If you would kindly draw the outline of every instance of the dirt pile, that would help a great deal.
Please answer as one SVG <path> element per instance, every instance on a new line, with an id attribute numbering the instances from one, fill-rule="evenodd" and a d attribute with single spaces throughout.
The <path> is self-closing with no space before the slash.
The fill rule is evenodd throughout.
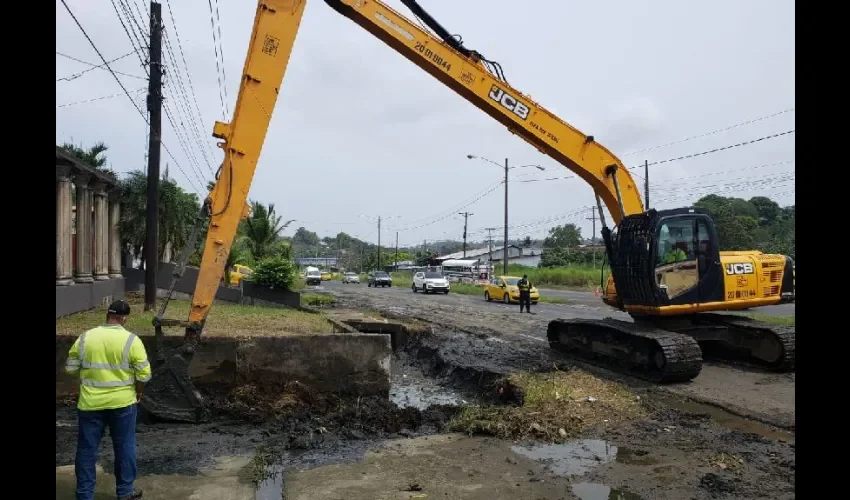
<path id="1" fill-rule="evenodd" d="M 546 441 L 561 442 L 581 434 L 588 429 L 605 424 L 612 425 L 628 420 L 645 416 L 645 411 L 638 397 L 633 394 L 623 385 L 601 379 L 579 369 L 546 373 L 516 372 L 502 379 L 499 385 L 499 391 L 505 400 L 513 399 L 519 405 L 507 406 L 474 406 L 465 408 L 451 421 L 451 430 L 472 434 L 481 433 L 508 439 L 534 438 Z"/>

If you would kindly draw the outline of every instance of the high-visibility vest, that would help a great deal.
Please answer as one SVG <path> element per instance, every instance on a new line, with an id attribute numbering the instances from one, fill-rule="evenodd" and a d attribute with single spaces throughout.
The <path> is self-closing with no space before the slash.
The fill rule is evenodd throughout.
<path id="1" fill-rule="evenodd" d="M 520 291 L 529 291 L 531 287 L 530 288 L 530 283 L 526 280 L 520 280 L 518 283 L 518 287 Z"/>
<path id="2" fill-rule="evenodd" d="M 136 403 L 135 382 L 148 382 L 151 377 L 151 369 L 143 343 L 137 336 L 118 325 L 108 324 L 86 331 L 75 342 L 70 350 L 65 369 L 68 374 L 80 374 L 80 390 L 78 409 L 88 411 L 121 408 Z"/>
<path id="3" fill-rule="evenodd" d="M 672 263 L 687 260 L 687 255 L 681 248 L 676 248 L 667 253 L 665 259 L 665 263 Z"/>

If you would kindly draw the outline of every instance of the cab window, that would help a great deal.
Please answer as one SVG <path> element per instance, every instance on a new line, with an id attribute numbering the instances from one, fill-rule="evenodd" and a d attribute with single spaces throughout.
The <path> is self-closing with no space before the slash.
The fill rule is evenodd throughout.
<path id="1" fill-rule="evenodd" d="M 656 260 L 658 265 L 662 265 L 680 261 L 695 259 L 694 238 L 694 219 L 680 219 L 666 222 L 661 226 L 658 237 Z"/>

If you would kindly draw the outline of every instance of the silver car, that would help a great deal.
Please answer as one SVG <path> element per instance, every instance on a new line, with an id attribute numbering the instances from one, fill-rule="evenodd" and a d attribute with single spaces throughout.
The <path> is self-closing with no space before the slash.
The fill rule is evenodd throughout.
<path id="1" fill-rule="evenodd" d="M 351 272 L 346 272 L 343 276 L 342 282 L 345 283 L 360 283 L 360 278 L 358 274 Z"/>

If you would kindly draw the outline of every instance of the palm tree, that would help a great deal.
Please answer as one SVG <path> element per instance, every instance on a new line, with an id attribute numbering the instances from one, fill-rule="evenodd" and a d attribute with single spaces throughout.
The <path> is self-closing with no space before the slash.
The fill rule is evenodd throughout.
<path id="1" fill-rule="evenodd" d="M 109 149 L 103 142 L 98 142 L 86 150 L 71 143 L 66 142 L 60 147 L 74 156 L 82 162 L 104 173 L 115 177 L 115 172 L 105 166 L 107 162 L 107 158 L 104 153 Z"/>
<path id="2" fill-rule="evenodd" d="M 244 222 L 241 229 L 247 240 L 247 245 L 256 262 L 269 255 L 273 247 L 280 240 L 280 233 L 295 220 L 290 220 L 285 223 L 281 221 L 282 217 L 275 213 L 274 203 L 270 203 L 268 207 L 254 200 L 251 204 L 251 214 Z"/>

